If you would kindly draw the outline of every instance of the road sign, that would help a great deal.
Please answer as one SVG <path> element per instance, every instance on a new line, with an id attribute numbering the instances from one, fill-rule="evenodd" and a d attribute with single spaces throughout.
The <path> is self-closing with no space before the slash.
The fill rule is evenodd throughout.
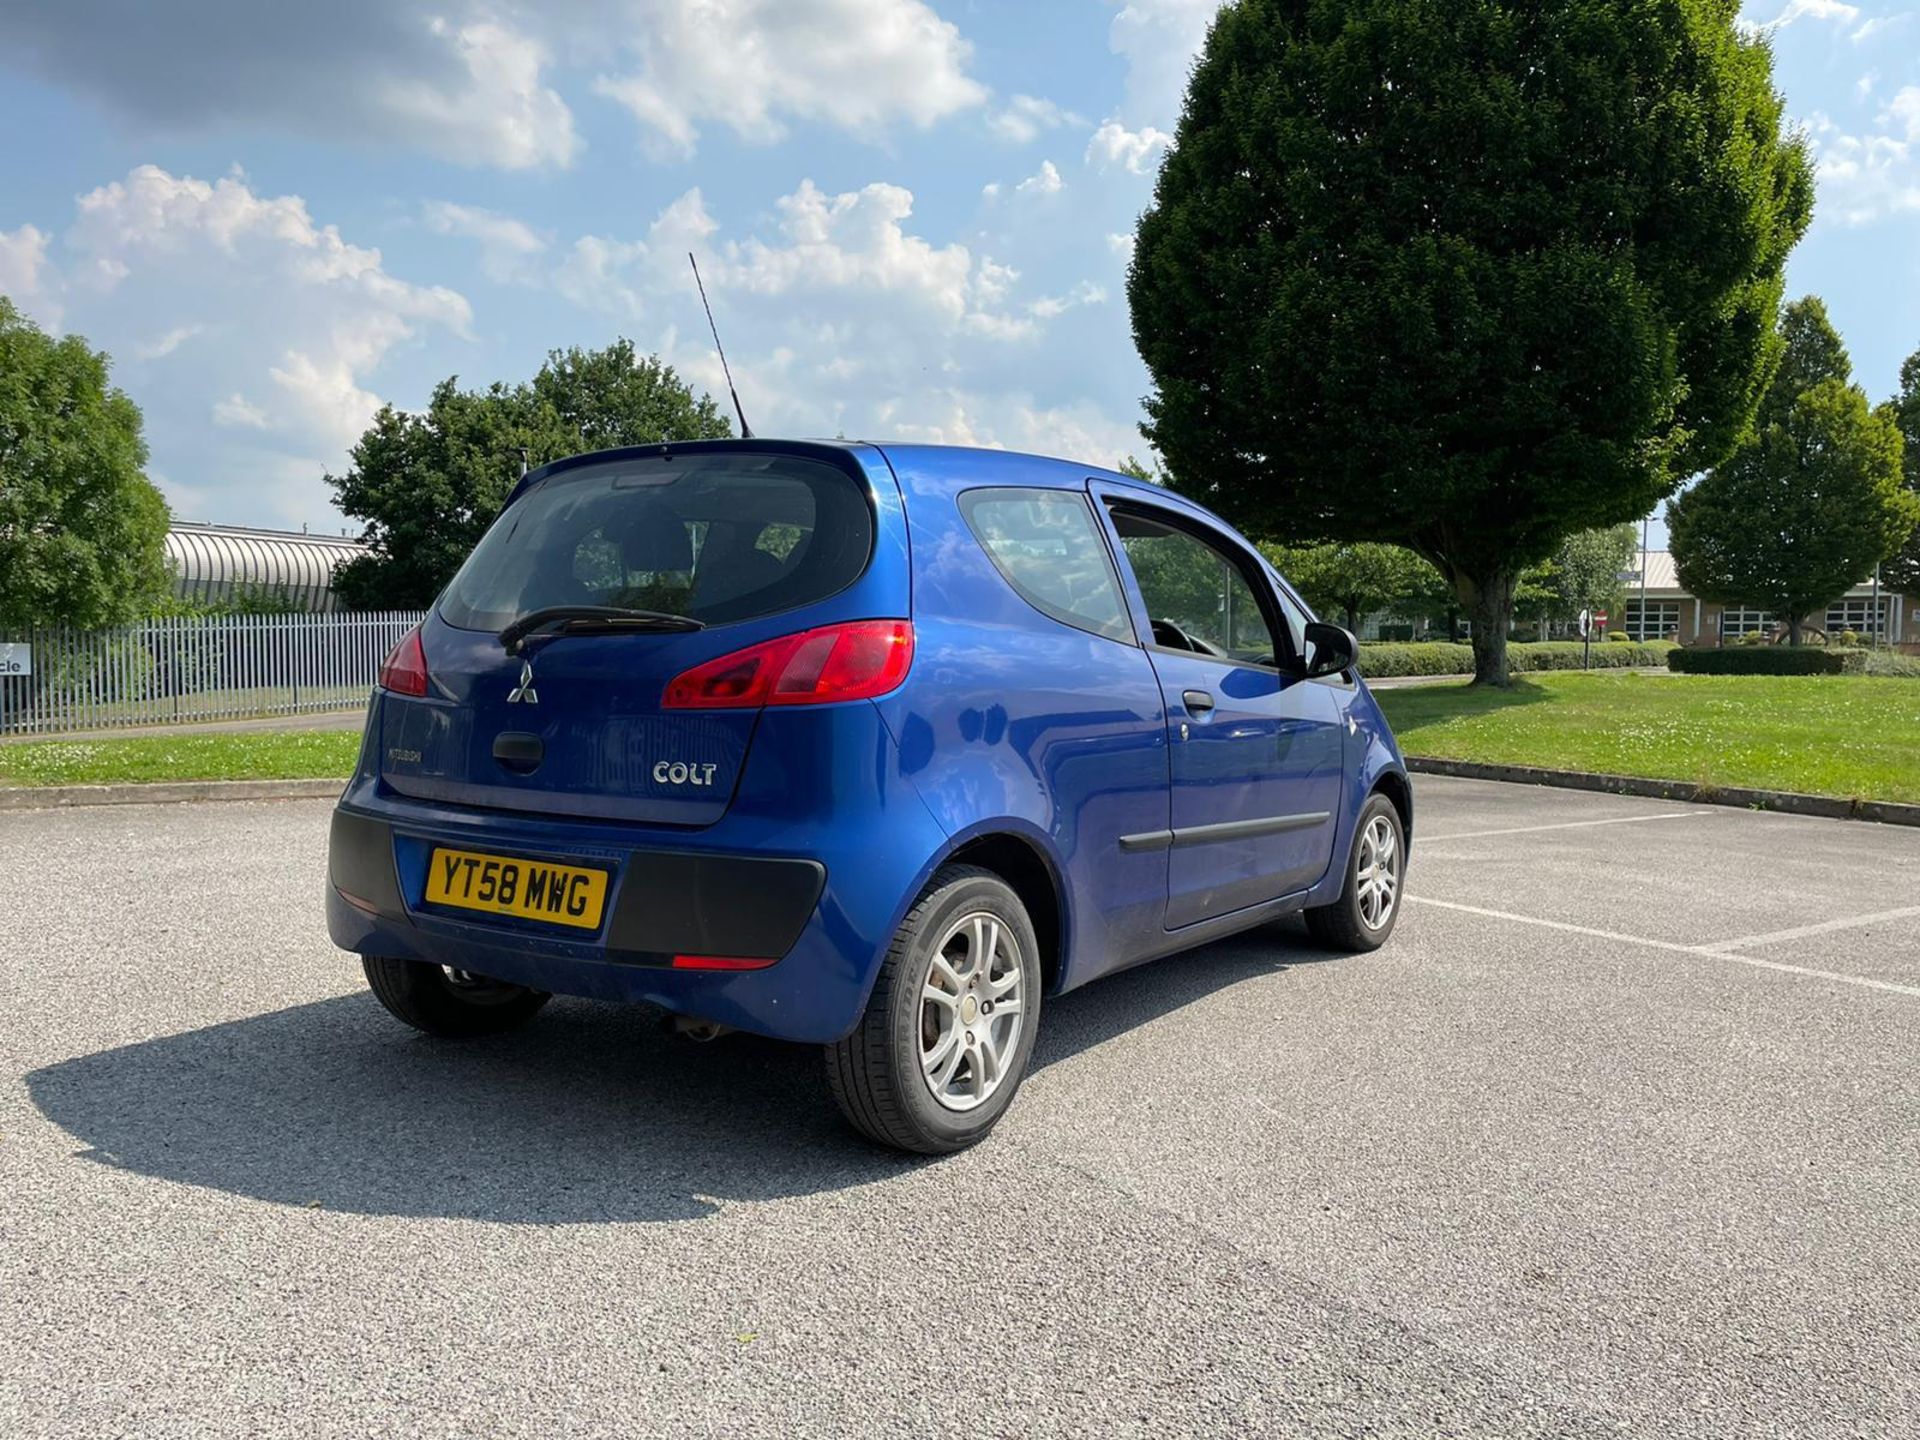
<path id="1" fill-rule="evenodd" d="M 1590 609 L 1582 609 L 1579 613 L 1577 621 L 1579 635 L 1584 639 L 1592 634 L 1594 618 L 1593 613 Z"/>
<path id="2" fill-rule="evenodd" d="M 1596 629 L 1603 630 L 1609 621 L 1609 612 L 1603 610 L 1595 613 L 1593 618 Z"/>
<path id="3" fill-rule="evenodd" d="M 30 676 L 32 672 L 31 646 L 23 642 L 0 642 L 0 676 Z"/>

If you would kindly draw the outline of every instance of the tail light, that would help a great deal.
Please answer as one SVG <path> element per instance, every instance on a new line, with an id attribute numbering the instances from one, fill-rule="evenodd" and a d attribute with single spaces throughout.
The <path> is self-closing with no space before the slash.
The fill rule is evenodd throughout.
<path id="1" fill-rule="evenodd" d="M 778 957 L 767 958 L 720 956 L 692 954 L 675 954 L 672 961 L 673 969 L 734 972 L 766 969 L 777 963 Z"/>
<path id="2" fill-rule="evenodd" d="M 904 681 L 913 660 L 914 634 L 911 622 L 903 620 L 869 620 L 832 625 L 763 642 L 704 663 L 680 674 L 667 685 L 662 706 L 668 709 L 730 708 L 814 704 L 872 698 L 891 692 Z"/>
<path id="3" fill-rule="evenodd" d="M 428 672 L 421 636 L 421 625 L 416 625 L 405 635 L 388 655 L 379 672 L 378 683 L 381 688 L 401 695 L 424 697 L 428 692 Z"/>

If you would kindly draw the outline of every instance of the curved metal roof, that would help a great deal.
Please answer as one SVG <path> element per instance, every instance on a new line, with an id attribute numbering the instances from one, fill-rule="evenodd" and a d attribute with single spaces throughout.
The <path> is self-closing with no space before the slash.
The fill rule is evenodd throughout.
<path id="1" fill-rule="evenodd" d="M 240 591 L 255 590 L 283 593 L 309 610 L 332 609 L 331 582 L 337 566 L 364 552 L 364 546 L 354 539 L 213 525 L 175 522 L 165 540 L 166 555 L 175 575 L 177 592 L 205 602 L 226 598 Z"/>

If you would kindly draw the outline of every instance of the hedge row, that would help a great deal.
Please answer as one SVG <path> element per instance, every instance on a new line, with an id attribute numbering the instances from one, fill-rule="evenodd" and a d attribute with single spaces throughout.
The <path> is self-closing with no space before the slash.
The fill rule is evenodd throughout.
<path id="1" fill-rule="evenodd" d="M 1369 678 L 1471 674 L 1474 667 L 1471 645 L 1448 642 L 1367 642 L 1360 645 L 1360 671 Z M 1578 642 L 1510 643 L 1507 648 L 1509 667 L 1513 673 L 1582 669 L 1587 648 Z M 1592 644 L 1590 662 L 1593 668 L 1657 667 L 1668 662 L 1668 653 L 1676 648 L 1665 641 L 1644 644 L 1611 642 Z"/>
<path id="2" fill-rule="evenodd" d="M 1867 673 L 1868 653 L 1864 650 L 1844 648 L 1787 647 L 1768 645 L 1676 649 L 1666 658 L 1670 669 L 1677 673 L 1712 675 L 1827 675 Z"/>
<path id="3" fill-rule="evenodd" d="M 1920 656 L 1909 655 L 1880 650 L 1868 650 L 1864 673 L 1878 676 L 1904 678 L 1920 678 Z"/>

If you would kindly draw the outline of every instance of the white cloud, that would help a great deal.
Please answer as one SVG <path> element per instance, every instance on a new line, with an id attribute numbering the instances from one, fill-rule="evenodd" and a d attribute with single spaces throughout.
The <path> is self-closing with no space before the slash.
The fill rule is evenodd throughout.
<path id="1" fill-rule="evenodd" d="M 522 283 L 541 285 L 587 310 L 615 316 L 643 346 L 661 354 L 692 382 L 719 396 L 725 392 L 684 254 L 697 251 L 750 420 L 761 433 L 920 439 L 1038 449 L 1110 464 L 1140 445 L 1132 426 L 1073 396 L 1080 381 L 1040 344 L 1050 327 L 1110 299 L 1105 288 L 1087 279 L 1056 293 L 1036 290 L 1013 263 L 919 233 L 910 190 L 881 182 L 836 194 L 806 181 L 771 206 L 772 223 L 729 236 L 694 189 L 668 205 L 641 236 L 590 235 L 551 246 Z"/>
<path id="2" fill-rule="evenodd" d="M 1912 12 L 1902 12 L 1893 14 L 1869 18 L 1852 31 L 1849 37 L 1855 44 L 1861 44 L 1890 29 L 1903 26 L 1914 18 Z"/>
<path id="3" fill-rule="evenodd" d="M 428 201 L 422 207 L 423 222 L 433 233 L 473 240 L 481 247 L 483 272 L 496 281 L 511 281 L 523 277 L 532 258 L 547 250 L 547 241 L 523 221 L 491 210 L 443 201 Z"/>
<path id="4" fill-rule="evenodd" d="M 415 75 L 387 82 L 378 93 L 383 108 L 413 141 L 433 153 L 469 165 L 489 164 L 509 169 L 570 165 L 580 148 L 569 107 L 554 90 L 540 83 L 549 55 L 539 40 L 488 20 L 457 27 L 438 17 L 429 22 L 431 33 L 445 44 L 457 66 L 465 70 L 464 83 L 451 84 Z"/>
<path id="5" fill-rule="evenodd" d="M 136 345 L 132 352 L 135 358 L 142 361 L 150 361 L 164 358 L 171 354 L 187 341 L 205 333 L 206 326 L 197 323 L 175 326 L 146 344 Z"/>
<path id="6" fill-rule="evenodd" d="M 0 295 L 10 299 L 26 314 L 47 323 L 57 322 L 58 310 L 42 288 L 49 236 L 28 223 L 11 232 L 0 231 Z"/>
<path id="7" fill-rule="evenodd" d="M 1064 188 L 1064 181 L 1055 163 L 1043 160 L 1040 171 L 1015 185 L 1015 193 L 1048 196 L 1058 195 Z"/>
<path id="8" fill-rule="evenodd" d="M 45 84 L 61 85 L 94 97 L 151 136 L 235 125 L 411 148 L 462 164 L 520 168 L 569 165 L 580 149 L 571 110 L 549 82 L 550 48 L 533 27 L 546 22 L 539 11 L 504 20 L 488 0 L 452 0 L 426 13 L 386 0 L 332 0 L 326 5 L 229 5 L 220 0 L 180 0 L 166 6 L 126 6 L 111 0 L 65 0 L 58 5 L 0 7 L 0 54 Z"/>
<path id="9" fill-rule="evenodd" d="M 215 424 L 225 428 L 242 428 L 260 430 L 270 429 L 271 422 L 266 412 L 251 403 L 238 393 L 234 393 L 216 402 L 212 407 L 211 418 Z"/>
<path id="10" fill-rule="evenodd" d="M 166 6 L 128 6 L 115 0 L 65 0 L 59 5 L 0 6 L 0 63 L 96 98 L 150 135 L 238 125 L 405 147 L 463 164 L 519 169 L 569 166 L 583 146 L 562 87 L 614 101 L 638 121 L 650 150 L 689 154 L 704 127 L 716 124 L 752 140 L 776 140 L 795 122 L 824 124 L 877 140 L 896 124 L 923 127 L 986 103 L 990 92 L 970 74 L 971 44 L 924 0 L 573 0 L 543 7 L 523 0 L 437 0 L 430 8 L 375 0 L 331 0 L 327 5 L 235 5 L 226 0 L 178 0 Z"/>
<path id="11" fill-rule="evenodd" d="M 754 294 L 775 295 L 804 289 L 811 297 L 858 288 L 862 295 L 882 295 L 957 323 L 967 313 L 972 257 L 964 245 L 937 246 L 903 228 L 913 208 L 913 193 L 899 186 L 875 182 L 858 191 L 829 196 L 805 180 L 798 191 L 776 202 L 781 238 L 770 244 L 755 238 L 728 250 L 722 276 Z"/>
<path id="12" fill-rule="evenodd" d="M 1055 318 L 1069 310 L 1083 305 L 1096 305 L 1105 303 L 1107 295 L 1104 289 L 1091 281 L 1082 281 L 1065 296 L 1045 296 L 1029 303 L 1027 312 L 1037 319 L 1047 320 Z"/>
<path id="13" fill-rule="evenodd" d="M 1130 262 L 1135 252 L 1137 238 L 1134 232 L 1114 232 L 1107 235 L 1106 240 L 1109 250 L 1124 261 Z"/>
<path id="14" fill-rule="evenodd" d="M 1816 170 L 1817 217 L 1849 225 L 1866 224 L 1890 214 L 1920 212 L 1920 87 L 1905 87 L 1880 111 L 1878 132 L 1860 134 L 1844 131 L 1826 115 L 1815 113 L 1806 130 Z"/>
<path id="15" fill-rule="evenodd" d="M 698 5 L 667 4 L 657 0 L 626 0 L 605 6 L 615 23 L 590 28 L 622 55 L 595 80 L 594 91 L 628 109 L 656 150 L 684 154 L 694 150 L 702 124 L 720 123 L 747 140 L 772 141 L 784 136 L 789 119 L 822 122 L 871 139 L 897 121 L 921 128 L 986 102 L 987 90 L 967 73 L 972 46 L 922 0 L 706 0 Z"/>
<path id="16" fill-rule="evenodd" d="M 1895 95 L 1886 107 L 1883 117 L 1883 123 L 1891 122 L 1898 125 L 1907 142 L 1920 141 L 1920 86 L 1907 86 Z"/>
<path id="17" fill-rule="evenodd" d="M 1017 144 L 1030 143 L 1045 132 L 1069 126 L 1082 127 L 1087 123 L 1082 117 L 1064 109 L 1053 101 L 1016 93 L 1005 107 L 988 118 L 988 128 L 998 138 Z"/>
<path id="18" fill-rule="evenodd" d="M 638 242 L 621 242 L 590 234 L 576 240 L 553 275 L 552 286 L 560 295 L 585 309 L 597 310 L 623 320 L 637 320 L 645 314 L 647 289 L 644 279 L 631 273 L 652 258 L 646 244 Z"/>
<path id="19" fill-rule="evenodd" d="M 1108 120 L 1100 126 L 1091 139 L 1086 154 L 1086 162 L 1103 171 L 1118 166 L 1133 174 L 1146 174 L 1156 153 L 1170 144 L 1173 136 L 1149 125 L 1133 132 L 1114 120 Z"/>
<path id="20" fill-rule="evenodd" d="M 467 300 L 449 288 L 406 282 L 387 271 L 379 251 L 349 243 L 334 226 L 316 223 L 300 196 L 260 194 L 237 173 L 211 183 L 145 165 L 78 198 L 74 221 L 44 258 L 44 284 L 66 311 L 63 322 L 99 347 L 139 362 L 138 386 L 156 469 L 181 480 L 180 491 L 211 511 L 284 524 L 318 519 L 328 512 L 322 473 L 340 467 L 381 401 L 373 387 L 384 363 L 424 335 L 466 336 L 472 319 Z"/>
<path id="21" fill-rule="evenodd" d="M 1841 0 L 1788 0 L 1783 9 L 1772 20 L 1760 21 L 1742 16 L 1736 23 L 1749 34 L 1772 34 L 1804 20 L 1835 23 L 1848 27 L 1858 20 L 1861 13 L 1859 7 Z"/>
<path id="22" fill-rule="evenodd" d="M 1136 123 L 1170 128 L 1180 113 L 1188 76 L 1222 0 L 1109 0 L 1119 6 L 1109 31 L 1109 46 L 1128 63 L 1126 115 Z"/>

